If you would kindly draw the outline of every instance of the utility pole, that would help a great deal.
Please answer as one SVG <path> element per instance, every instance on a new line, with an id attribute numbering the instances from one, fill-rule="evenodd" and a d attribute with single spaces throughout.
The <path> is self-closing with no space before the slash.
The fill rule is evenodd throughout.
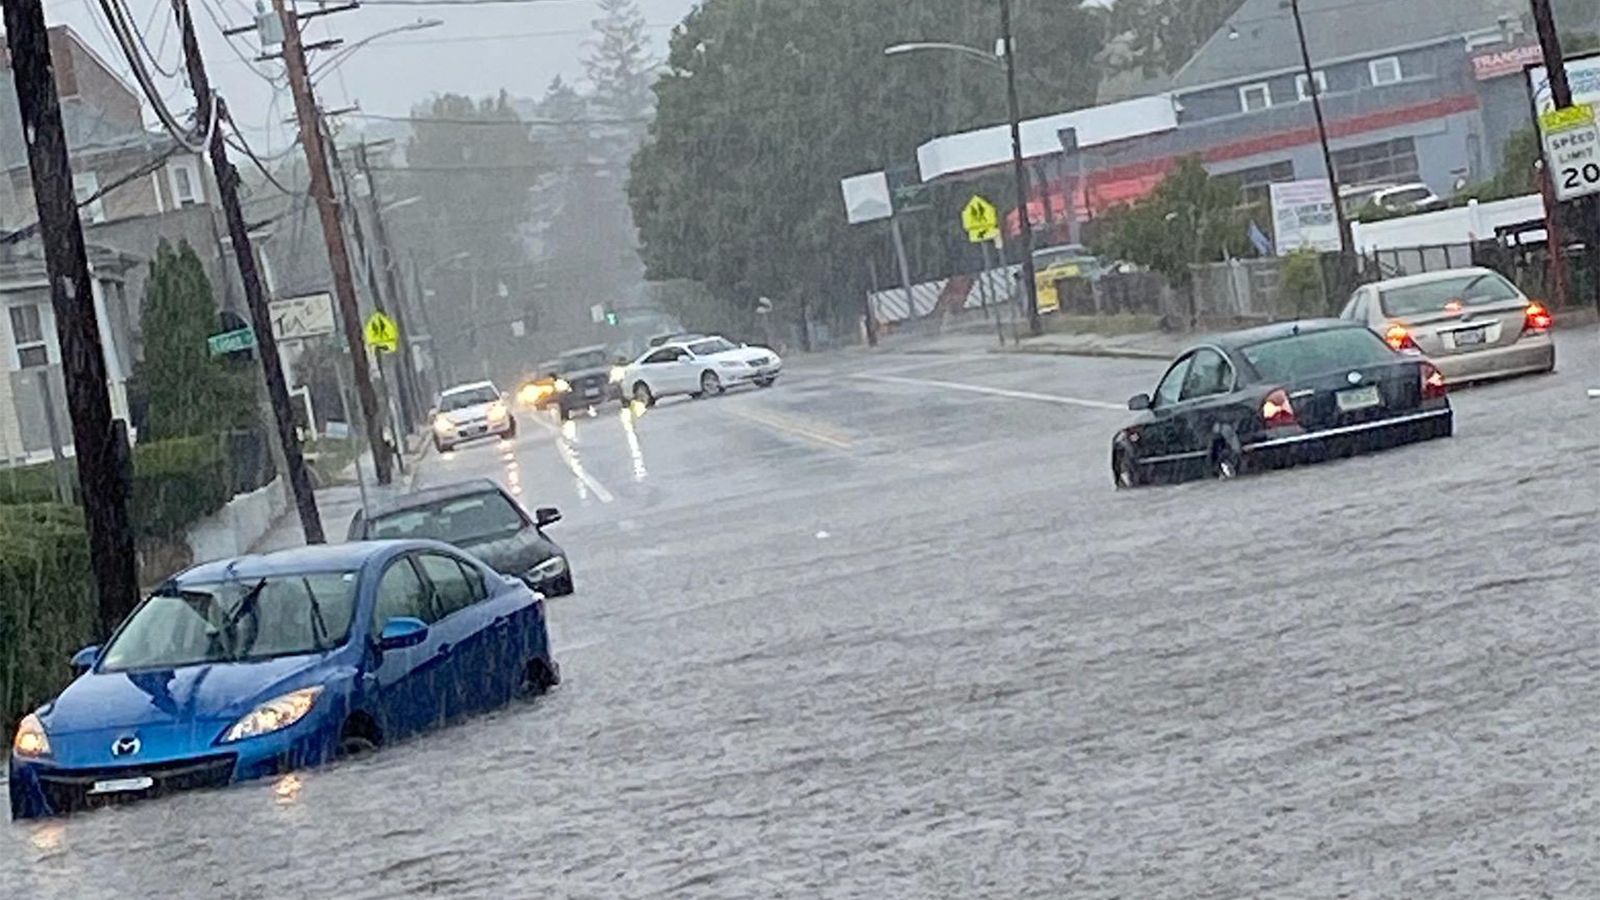
<path id="1" fill-rule="evenodd" d="M 220 99 L 216 106 L 219 120 L 212 129 L 209 154 L 256 338 L 256 349 L 286 470 L 283 474 L 291 488 L 306 543 L 313 545 L 326 542 L 312 483 L 301 451 L 272 323 L 269 304 L 262 286 L 251 241 L 239 201 L 237 171 L 229 159 L 220 120 L 226 117 Z M 213 95 L 186 0 L 171 0 L 180 30 L 190 84 L 199 110 L 211 109 Z"/>
<path id="2" fill-rule="evenodd" d="M 1339 232 L 1341 260 L 1341 278 L 1346 275 L 1345 268 L 1352 258 L 1353 240 L 1350 222 L 1341 202 L 1339 183 L 1332 156 L 1321 100 L 1322 92 L 1316 79 L 1309 52 L 1299 0 L 1289 0 L 1296 27 L 1303 70 L 1311 100 L 1334 211 Z M 1347 284 L 1339 286 L 1341 290 L 1351 286 Z"/>
<path id="3" fill-rule="evenodd" d="M 343 166 L 336 141 L 330 132 L 327 137 L 328 157 L 341 186 L 345 208 L 349 209 L 353 236 L 355 240 L 357 253 L 362 259 L 375 310 L 387 316 L 391 311 L 385 301 L 378 279 L 373 256 L 368 247 L 356 198 L 347 170 Z M 405 422 L 404 429 L 409 430 L 412 420 L 403 384 L 403 375 L 396 373 L 392 381 L 400 402 L 400 417 Z M 374 351 L 374 358 L 382 370 L 383 353 Z M 397 369 L 397 365 L 390 365 L 391 370 Z"/>
<path id="4" fill-rule="evenodd" d="M 3 19 L 37 211 L 58 338 L 77 465 L 79 490 L 89 543 L 89 560 L 96 589 L 100 633 L 107 637 L 137 605 L 139 597 L 134 540 L 128 509 L 131 468 L 126 427 L 113 420 L 106 364 L 93 300 L 92 281 L 72 183 L 72 174 L 42 7 L 38 0 L 3 0 Z"/>
<path id="5" fill-rule="evenodd" d="M 410 425 L 421 421 L 417 411 L 420 400 L 416 388 L 417 378 L 409 341 L 409 312 L 406 296 L 399 283 L 397 267 L 382 212 L 382 200 L 371 166 L 367 144 L 363 143 L 356 147 L 356 164 L 368 184 L 374 231 L 388 295 L 392 300 L 394 317 L 400 329 L 402 349 L 397 362 L 403 408 L 409 407 L 405 414 Z"/>
<path id="6" fill-rule="evenodd" d="M 335 297 L 339 307 L 343 333 L 350 352 L 356 392 L 379 484 L 388 484 L 392 479 L 392 466 L 384 433 L 382 412 L 364 350 L 360 312 L 337 199 L 334 192 L 320 128 L 320 115 L 310 82 L 297 14 L 287 8 L 285 0 L 272 0 L 273 8 L 280 20 L 283 31 L 282 54 L 295 105 L 298 128 L 309 172 L 310 191 L 317 204 L 330 264 Z"/>
<path id="7" fill-rule="evenodd" d="M 1002 39 L 1004 45 L 1010 133 L 1012 148 L 1013 172 L 1018 203 L 1022 278 L 1024 282 L 1029 333 L 1037 337 L 1043 333 L 1039 310 L 1029 208 L 1029 194 L 1020 134 L 1020 110 L 1016 79 L 1015 46 L 1012 30 L 1010 0 L 1000 0 Z"/>
<path id="8" fill-rule="evenodd" d="M 1553 12 L 1549 0 L 1532 0 L 1532 11 L 1549 81 L 1554 109 L 1564 109 L 1573 106 L 1573 96 Z M 1589 288 L 1593 294 L 1596 305 L 1600 308 L 1600 197 L 1590 196 L 1578 200 L 1576 205 L 1582 214 L 1583 241 L 1586 246 L 1590 273 Z M 1552 233 L 1547 239 L 1550 253 L 1558 266 L 1564 266 L 1563 249 Z M 1559 218 L 1559 202 L 1552 209 L 1551 219 Z M 1547 205 L 1552 196 L 1547 194 Z"/>

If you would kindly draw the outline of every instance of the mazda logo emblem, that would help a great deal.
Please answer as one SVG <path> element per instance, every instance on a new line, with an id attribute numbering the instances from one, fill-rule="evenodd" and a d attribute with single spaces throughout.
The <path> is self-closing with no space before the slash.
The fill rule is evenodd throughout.
<path id="1" fill-rule="evenodd" d="M 1350 384 L 1355 385 L 1361 383 L 1363 376 L 1358 372 L 1353 371 L 1347 374 L 1347 380 Z"/>
<path id="2" fill-rule="evenodd" d="M 128 735 L 117 738 L 111 746 L 112 755 L 119 757 L 130 756 L 138 753 L 142 745 L 140 739 L 135 735 Z"/>

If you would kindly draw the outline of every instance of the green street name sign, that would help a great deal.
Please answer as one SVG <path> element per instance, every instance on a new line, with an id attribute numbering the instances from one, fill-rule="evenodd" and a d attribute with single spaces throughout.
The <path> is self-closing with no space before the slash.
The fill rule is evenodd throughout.
<path id="1" fill-rule="evenodd" d="M 257 345 L 253 330 L 247 327 L 211 336 L 207 339 L 211 356 L 220 356 L 251 349 Z"/>

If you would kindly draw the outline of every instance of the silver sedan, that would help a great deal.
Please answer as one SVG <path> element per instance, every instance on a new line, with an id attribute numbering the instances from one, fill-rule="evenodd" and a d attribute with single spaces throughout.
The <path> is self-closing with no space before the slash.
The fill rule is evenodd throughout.
<path id="1" fill-rule="evenodd" d="M 1549 332 L 1553 321 L 1550 312 L 1494 270 L 1476 267 L 1445 270 L 1381 281 L 1358 288 L 1340 318 L 1364 323 L 1397 350 L 1420 352 L 1432 361 L 1450 383 L 1458 383 L 1553 371 L 1555 364 L 1555 348 Z"/>

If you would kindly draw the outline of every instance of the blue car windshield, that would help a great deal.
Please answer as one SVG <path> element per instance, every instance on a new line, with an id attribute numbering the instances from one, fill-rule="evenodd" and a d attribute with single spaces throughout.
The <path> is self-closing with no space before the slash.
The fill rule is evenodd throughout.
<path id="1" fill-rule="evenodd" d="M 216 583 L 183 583 L 175 590 L 155 593 L 140 607 L 102 654 L 100 671 L 164 668 L 275 657 L 325 651 L 345 643 L 355 611 L 357 575 L 354 571 L 285 575 Z"/>

